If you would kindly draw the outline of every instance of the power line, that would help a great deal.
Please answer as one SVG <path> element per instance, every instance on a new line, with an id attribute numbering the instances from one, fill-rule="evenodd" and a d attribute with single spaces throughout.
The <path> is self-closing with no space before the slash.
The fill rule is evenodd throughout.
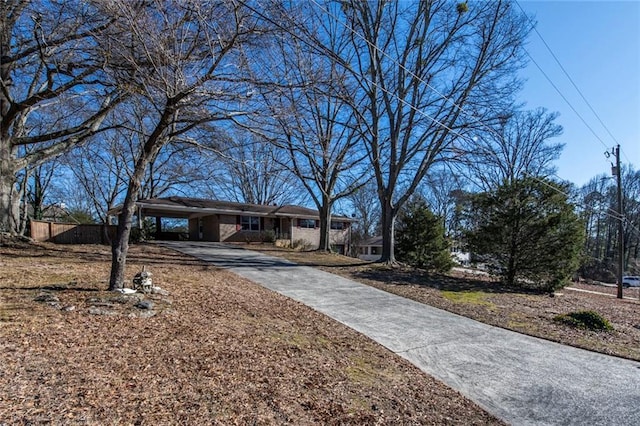
<path id="1" fill-rule="evenodd" d="M 600 124 L 611 138 L 617 145 L 621 145 L 604 122 L 572 78 L 550 46 L 536 27 L 535 24 L 520 4 L 518 0 L 513 0 L 532 25 L 533 29 L 555 61 L 581 98 L 588 107 Z M 533 58 L 529 52 L 525 49 L 528 56 L 562 98 L 597 139 L 608 149 L 610 149 L 587 123 L 583 117 L 582 117 L 554 83 Z M 623 151 L 623 154 L 630 164 L 632 162 Z"/>
<path id="2" fill-rule="evenodd" d="M 565 102 L 578 117 L 589 130 L 607 150 L 611 148 L 599 137 L 594 130 L 586 121 L 583 117 L 576 109 L 560 90 L 538 63 L 525 48 L 525 51 L 530 59 L 551 85 L 562 98 Z"/>
<path id="3" fill-rule="evenodd" d="M 514 0 L 524 15 L 532 24 L 534 31 L 538 36 L 545 46 L 553 58 L 580 96 L 585 103 L 611 138 L 618 144 L 620 144 L 614 136 L 582 92 L 569 74 L 547 42 L 542 35 L 538 30 L 530 18 L 517 0 Z"/>
<path id="4" fill-rule="evenodd" d="M 466 116 L 475 119 L 474 124 L 479 124 L 490 132 L 496 134 L 501 139 L 503 138 L 492 128 L 471 113 L 467 112 L 464 108 L 438 90 L 423 79 L 380 48 L 375 44 L 368 40 L 351 26 L 346 24 L 326 8 L 321 5 L 315 0 L 311 0 L 316 6 L 337 23 L 349 31 L 383 56 L 390 60 L 407 74 L 416 79 L 443 99 L 451 104 L 462 113 Z M 607 150 L 610 148 L 587 122 L 560 90 L 542 68 L 535 60 L 527 49 L 523 48 L 527 55 L 557 92 L 583 123 Z M 558 59 L 544 40 L 536 28 L 533 22 L 528 16 L 517 1 L 516 1 L 523 14 L 531 24 L 534 30 L 542 40 L 549 50 L 556 61 L 560 66 L 581 96 L 602 125 L 613 139 L 618 142 L 603 122 L 599 116 L 560 63 Z M 623 153 L 629 162 L 631 162 L 623 151 Z M 397 96 L 394 97 L 399 100 Z"/>
<path id="5" fill-rule="evenodd" d="M 408 74 L 415 78 L 421 83 L 457 108 L 460 112 L 475 119 L 475 123 L 480 124 L 491 132 L 497 135 L 505 144 L 513 145 L 503 138 L 500 134 L 476 117 L 470 114 L 462 107 L 436 89 L 381 49 L 375 44 L 369 41 L 363 36 L 350 26 L 348 26 L 332 13 L 322 6 L 315 0 L 310 0 L 332 19 L 356 36 L 364 41 L 373 49 L 390 60 Z M 469 137 L 461 134 L 428 114 L 377 83 L 365 76 L 360 76 L 364 80 L 421 115 L 465 140 L 469 140 Z M 594 135 L 603 145 L 608 150 L 609 148 L 575 109 L 531 56 L 525 48 L 527 54 L 545 76 L 548 80 Z M 542 184 L 546 185 L 570 199 L 571 195 L 535 176 L 525 173 L 526 175 Z M 250 7 L 248 7 L 265 19 L 282 29 L 285 29 L 282 25 L 261 13 Z M 605 212 L 606 215 L 617 220 L 628 220 L 628 218 Z M 343 66 L 347 66 L 341 58 L 334 54 L 334 52 L 328 51 L 331 57 L 339 61 Z M 293 36 L 309 46 L 309 42 L 295 34 L 288 32 Z M 594 211 L 585 205 L 582 205 L 583 208 Z M 565 180 L 556 175 L 561 181 Z M 317 48 L 317 46 L 311 46 L 310 47 Z M 579 203 L 573 203 L 579 205 Z"/>

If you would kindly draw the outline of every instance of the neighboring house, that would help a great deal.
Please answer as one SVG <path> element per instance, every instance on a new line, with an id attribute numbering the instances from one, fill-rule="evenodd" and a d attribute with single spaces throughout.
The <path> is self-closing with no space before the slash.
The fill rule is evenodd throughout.
<path id="1" fill-rule="evenodd" d="M 42 213 L 40 218 L 34 218 L 35 215 L 33 206 L 30 204 L 26 204 L 26 214 L 30 219 L 37 220 L 55 222 L 67 222 L 72 221 L 73 218 L 70 215 L 64 203 L 58 204 L 53 204 L 42 207 Z M 24 209 L 24 204 L 20 209 Z M 24 210 L 22 210 L 21 214 L 24 214 Z"/>
<path id="2" fill-rule="evenodd" d="M 470 266 L 471 262 L 470 263 L 471 257 L 471 253 L 463 250 L 461 247 L 454 243 L 451 248 L 451 256 L 454 261 L 460 265 L 466 267 Z"/>
<path id="3" fill-rule="evenodd" d="M 382 236 L 374 236 L 360 243 L 358 247 L 358 258 L 363 260 L 372 261 L 380 259 L 382 252 Z M 470 266 L 470 253 L 464 251 L 458 246 L 454 245 L 451 249 L 451 258 L 457 263 L 463 266 Z"/>
<path id="4" fill-rule="evenodd" d="M 235 242 L 256 242 L 263 241 L 271 235 L 279 242 L 288 245 L 305 245 L 311 248 L 318 248 L 320 239 L 319 218 L 318 211 L 300 206 L 286 205 L 282 206 L 260 205 L 181 197 L 170 197 L 141 200 L 136 203 L 138 214 L 142 217 L 156 217 L 156 232 L 159 239 L 171 237 L 162 232 L 162 218 L 180 218 L 188 220 L 188 239 L 194 241 Z M 331 221 L 330 240 L 333 249 L 344 254 L 350 242 L 351 219 L 343 216 L 333 216 Z M 110 216 L 120 213 L 121 206 L 110 211 Z"/>
<path id="5" fill-rule="evenodd" d="M 360 243 L 358 250 L 358 258 L 364 260 L 370 261 L 374 261 L 380 259 L 382 252 L 382 236 L 376 236 L 368 239 Z"/>

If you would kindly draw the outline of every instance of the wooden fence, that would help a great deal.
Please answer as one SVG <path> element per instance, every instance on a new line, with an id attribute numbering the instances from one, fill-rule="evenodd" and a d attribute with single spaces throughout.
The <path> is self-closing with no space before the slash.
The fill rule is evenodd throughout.
<path id="1" fill-rule="evenodd" d="M 59 244 L 109 244 L 116 232 L 116 226 L 112 225 L 96 224 L 75 224 L 39 221 L 31 220 L 31 238 L 37 241 L 44 242 L 51 242 Z"/>

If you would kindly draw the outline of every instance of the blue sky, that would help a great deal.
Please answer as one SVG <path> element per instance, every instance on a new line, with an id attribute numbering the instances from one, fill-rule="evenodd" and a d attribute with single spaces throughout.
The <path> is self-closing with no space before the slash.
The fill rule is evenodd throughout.
<path id="1" fill-rule="evenodd" d="M 532 62 L 521 74 L 527 81 L 519 99 L 527 103 L 526 108 L 544 107 L 561 114 L 557 121 L 564 129 L 564 133 L 558 140 L 566 145 L 561 157 L 557 162 L 558 176 L 581 186 L 598 173 L 610 173 L 610 159 L 605 158 L 604 151 L 620 143 L 622 152 L 620 160 L 624 163 L 632 163 L 636 170 L 640 168 L 640 0 L 619 1 L 519 0 L 519 4 L 527 13 L 535 15 L 537 29 L 574 82 L 618 142 L 610 136 L 587 106 L 535 32 L 531 34 L 527 50 L 530 54 L 592 129 L 598 137 L 593 134 L 547 80 L 539 69 Z"/>

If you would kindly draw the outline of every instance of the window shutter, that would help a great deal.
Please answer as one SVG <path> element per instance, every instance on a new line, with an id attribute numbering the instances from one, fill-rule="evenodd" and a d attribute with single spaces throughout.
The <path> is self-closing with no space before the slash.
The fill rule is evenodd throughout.
<path id="1" fill-rule="evenodd" d="M 241 224 L 241 217 L 238 215 L 236 215 L 236 231 L 240 231 L 242 227 Z"/>
<path id="2" fill-rule="evenodd" d="M 317 220 L 315 222 L 315 228 L 319 228 L 320 226 L 320 222 L 321 221 Z"/>
<path id="3" fill-rule="evenodd" d="M 264 217 L 260 217 L 260 230 L 264 230 L 265 228 L 265 219 Z"/>

